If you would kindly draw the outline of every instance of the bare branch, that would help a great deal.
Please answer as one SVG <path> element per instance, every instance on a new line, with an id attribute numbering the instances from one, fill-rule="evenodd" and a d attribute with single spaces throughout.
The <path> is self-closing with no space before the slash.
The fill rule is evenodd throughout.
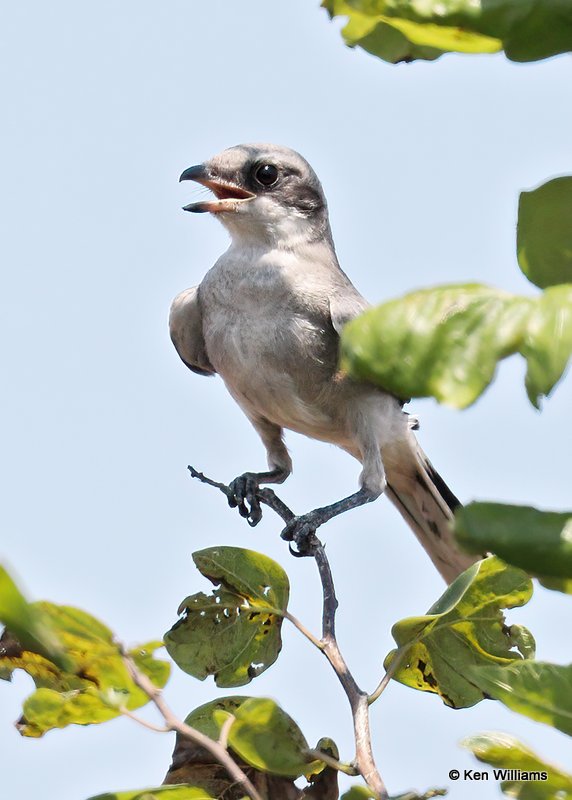
<path id="1" fill-rule="evenodd" d="M 335 672 L 347 696 L 352 713 L 356 751 L 354 762 L 356 769 L 380 800 L 387 800 L 388 793 L 374 761 L 369 721 L 369 699 L 367 693 L 360 689 L 348 667 L 339 648 L 335 634 L 335 617 L 338 606 L 331 569 L 323 544 L 313 532 L 299 545 L 296 552 L 290 544 L 291 553 L 299 557 L 313 557 L 317 565 L 323 592 L 322 637 L 319 646 Z M 295 517 L 294 513 L 269 487 L 257 490 L 257 500 L 270 508 L 287 523 Z M 206 484 L 219 489 L 227 498 L 233 494 L 229 486 L 210 479 L 189 465 L 191 476 Z M 296 625 L 315 645 L 318 641 L 304 628 Z"/>
<path id="2" fill-rule="evenodd" d="M 235 783 L 241 786 L 246 795 L 253 800 L 265 800 L 260 794 L 243 771 L 228 753 L 225 747 L 182 721 L 173 713 L 163 698 L 162 693 L 137 666 L 132 658 L 123 649 L 123 660 L 134 683 L 148 696 L 164 719 L 167 731 L 174 731 L 207 750 L 226 770 Z M 141 722 L 139 718 L 135 717 L 136 721 Z"/>

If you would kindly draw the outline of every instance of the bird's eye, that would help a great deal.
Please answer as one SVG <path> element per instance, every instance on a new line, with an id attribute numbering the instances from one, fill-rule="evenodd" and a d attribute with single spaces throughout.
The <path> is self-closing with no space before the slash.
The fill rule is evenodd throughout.
<path id="1" fill-rule="evenodd" d="M 264 186 L 269 187 L 276 183 L 278 176 L 278 169 L 272 164 L 263 164 L 256 169 L 255 178 L 258 182 Z"/>

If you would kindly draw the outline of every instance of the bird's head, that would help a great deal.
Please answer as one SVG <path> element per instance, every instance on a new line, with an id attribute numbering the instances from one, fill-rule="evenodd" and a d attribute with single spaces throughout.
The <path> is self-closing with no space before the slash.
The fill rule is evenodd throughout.
<path id="1" fill-rule="evenodd" d="M 229 231 L 234 241 L 253 243 L 263 241 L 288 247 L 296 241 L 310 241 L 329 235 L 329 228 L 326 200 L 320 183 L 314 171 L 304 158 L 291 149 L 271 144 L 243 144 L 228 149 L 202 164 L 186 169 L 180 177 L 180 181 L 191 180 L 211 189 L 216 199 L 189 204 L 183 208 L 193 213 L 209 212 L 215 215 Z"/>

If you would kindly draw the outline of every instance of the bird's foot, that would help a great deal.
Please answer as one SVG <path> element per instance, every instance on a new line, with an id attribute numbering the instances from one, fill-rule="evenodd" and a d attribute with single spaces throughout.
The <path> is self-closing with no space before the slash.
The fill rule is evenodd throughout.
<path id="1" fill-rule="evenodd" d="M 317 543 L 315 533 L 317 529 L 325 520 L 319 510 L 315 510 L 302 515 L 296 516 L 289 521 L 281 533 L 281 538 L 287 541 L 292 542 L 296 545 L 296 555 L 304 556 L 312 554 Z"/>
<path id="2" fill-rule="evenodd" d="M 240 515 L 247 519 L 249 525 L 253 527 L 259 523 L 262 517 L 262 509 L 258 498 L 259 482 L 259 477 L 256 473 L 246 472 L 233 480 L 229 485 L 231 492 L 228 496 L 228 503 L 231 508 L 237 507 Z"/>

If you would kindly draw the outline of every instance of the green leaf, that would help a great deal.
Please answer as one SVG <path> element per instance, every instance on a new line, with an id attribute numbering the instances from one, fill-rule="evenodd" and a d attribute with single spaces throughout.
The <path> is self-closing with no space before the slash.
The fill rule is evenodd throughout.
<path id="1" fill-rule="evenodd" d="M 417 291 L 367 311 L 344 327 L 341 340 L 342 367 L 354 377 L 376 383 L 399 397 L 434 397 L 441 402 L 456 408 L 464 408 L 472 404 L 493 380 L 498 361 L 519 352 L 527 359 L 526 387 L 531 402 L 537 406 L 540 396 L 549 393 L 560 378 L 572 353 L 572 286 L 553 287 L 537 298 L 518 297 L 479 284 L 446 286 Z"/>
<path id="2" fill-rule="evenodd" d="M 136 709 L 150 700 L 131 680 L 119 646 L 115 641 L 111 630 L 86 612 L 70 607 L 45 602 L 27 603 L 18 597 L 9 621 L 18 623 L 16 627 L 26 644 L 15 636 L 11 628 L 2 635 L 2 655 L 0 659 L 0 678 L 10 680 L 14 670 L 22 669 L 32 677 L 37 689 L 24 703 L 22 717 L 16 725 L 21 734 L 30 737 L 39 737 L 52 728 L 62 728 L 70 724 L 91 724 L 109 720 L 119 715 L 121 707 Z M 169 676 L 170 665 L 153 657 L 155 650 L 162 646 L 162 642 L 153 642 L 135 649 L 129 653 L 143 672 L 159 687 L 164 686 Z M 46 655 L 47 649 L 42 640 L 43 631 L 48 631 L 49 641 L 56 642 L 55 654 L 63 654 L 64 658 L 56 660 Z"/>
<path id="3" fill-rule="evenodd" d="M 504 560 L 536 576 L 551 578 L 572 579 L 572 512 L 559 513 L 541 511 L 531 507 L 515 506 L 496 503 L 486 503 L 474 502 L 457 510 L 455 514 L 455 535 L 462 548 L 472 553 L 493 552 Z"/>
<path id="4" fill-rule="evenodd" d="M 375 798 L 376 796 L 374 792 L 368 788 L 363 786 L 353 786 L 346 792 L 341 796 L 340 800 L 366 800 L 369 798 Z"/>
<path id="5" fill-rule="evenodd" d="M 447 795 L 446 789 L 432 789 L 422 794 L 415 792 L 408 792 L 397 796 L 393 796 L 388 800 L 428 800 L 434 797 Z M 362 786 L 354 786 L 339 799 L 342 800 L 365 800 L 368 798 L 375 798 L 376 794 L 366 787 Z"/>
<path id="6" fill-rule="evenodd" d="M 541 288 L 561 284 L 572 283 L 572 226 L 570 222 L 572 215 L 572 177 L 566 176 L 553 179 L 534 190 L 521 193 L 519 202 L 517 244 L 518 259 L 520 267 L 529 280 Z"/>
<path id="7" fill-rule="evenodd" d="M 0 565 L 0 622 L 6 626 L 21 645 L 50 659 L 55 663 L 63 668 L 68 664 L 61 643 L 46 617 L 36 608 L 27 601 L 5 568 Z M 1 663 L 0 661 L 0 677 L 3 677 Z"/>
<path id="8" fill-rule="evenodd" d="M 152 788 L 101 794 L 96 797 L 89 798 L 89 800 L 217 800 L 212 795 L 200 788 L 189 785 L 171 785 Z"/>
<path id="9" fill-rule="evenodd" d="M 320 772 L 324 766 L 322 762 L 309 760 L 307 754 L 308 744 L 301 731 L 294 721 L 271 699 L 259 698 L 250 698 L 241 704 L 233 714 L 235 719 L 230 728 L 228 739 L 230 747 L 248 764 L 259 770 L 276 775 L 296 778 L 302 775 L 311 775 Z M 214 720 L 221 726 L 229 714 L 223 711 L 214 711 Z"/>
<path id="10" fill-rule="evenodd" d="M 220 586 L 209 595 L 198 593 L 185 599 L 178 610 L 185 614 L 164 637 L 167 650 L 181 669 L 201 680 L 212 674 L 218 686 L 232 687 L 246 684 L 274 663 L 281 649 L 281 626 L 289 596 L 289 583 L 286 573 L 277 563 L 262 554 L 240 548 L 228 547 L 216 547 L 197 552 L 193 556 L 196 565 L 203 575 Z"/>
<path id="11" fill-rule="evenodd" d="M 482 690 L 514 711 L 554 727 L 572 736 L 572 666 L 563 666 L 533 661 L 523 661 L 503 667 L 483 667 L 471 669 L 471 678 Z"/>
<path id="12" fill-rule="evenodd" d="M 215 712 L 223 712 L 234 715 L 243 703 L 253 698 L 249 696 L 225 696 L 204 704 L 193 710 L 185 719 L 186 724 L 198 730 L 213 740 L 218 740 L 221 730 L 222 724 L 215 719 Z"/>
<path id="13" fill-rule="evenodd" d="M 572 775 L 564 772 L 557 767 L 545 761 L 515 738 L 503 733 L 484 733 L 466 738 L 461 744 L 472 752 L 479 760 L 496 768 L 494 775 L 495 780 L 501 780 L 501 790 L 510 797 L 520 800 L 572 800 Z M 525 773 L 545 773 L 546 780 L 518 780 L 518 775 L 523 778 Z M 514 770 L 513 775 L 507 774 L 508 770 Z"/>
<path id="14" fill-rule="evenodd" d="M 390 63 L 395 63 L 417 59 L 434 60 L 446 52 L 450 51 L 467 53 L 497 53 L 503 46 L 498 39 L 468 31 L 458 27 L 446 27 L 379 12 L 365 8 L 358 9 L 353 2 L 345 0 L 325 0 L 322 4 L 329 12 L 331 16 L 347 16 L 349 20 L 342 33 L 346 43 L 349 47 L 359 46 L 368 52 Z"/>
<path id="15" fill-rule="evenodd" d="M 342 32 L 347 44 L 351 46 L 358 44 L 378 57 L 391 62 L 420 58 L 433 59 L 445 52 L 492 53 L 504 48 L 507 58 L 517 61 L 533 61 L 572 50 L 572 10 L 569 3 L 558 0 L 499 0 L 476 3 L 471 0 L 389 0 L 324 0 L 323 4 L 331 15 L 349 16 L 349 22 Z M 409 45 L 409 50 L 403 45 L 401 53 L 388 52 L 385 39 L 391 36 L 390 27 L 398 28 Z M 365 35 L 363 39 L 356 35 L 355 26 L 367 29 L 368 23 L 370 28 L 385 25 L 387 29 L 378 31 L 380 41 L 376 43 Z M 424 53 L 422 46 L 430 46 L 434 52 Z"/>
<path id="16" fill-rule="evenodd" d="M 393 626 L 392 633 L 399 648 L 390 652 L 385 661 L 385 670 L 394 670 L 392 677 L 407 686 L 440 695 L 445 704 L 455 708 L 472 706 L 484 698 L 486 694 L 472 677 L 471 667 L 479 665 L 502 665 L 509 664 L 523 657 L 513 649 L 523 643 L 523 632 L 519 626 L 515 638 L 506 626 L 501 609 L 521 606 L 528 602 L 532 594 L 532 585 L 528 576 L 522 571 L 507 565 L 494 556 L 476 563 L 458 577 L 425 616 L 404 619 Z M 530 653 L 531 636 L 527 631 L 526 646 L 522 655 Z"/>

